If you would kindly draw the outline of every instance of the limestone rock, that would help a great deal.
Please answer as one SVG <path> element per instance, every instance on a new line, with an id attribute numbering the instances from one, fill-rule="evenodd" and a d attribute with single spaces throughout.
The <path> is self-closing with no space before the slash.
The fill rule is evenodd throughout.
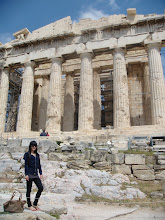
<path id="1" fill-rule="evenodd" d="M 145 164 L 145 156 L 144 155 L 132 154 L 126 154 L 125 157 L 125 164 L 131 164 L 129 165 L 134 164 Z"/>
<path id="2" fill-rule="evenodd" d="M 163 197 L 163 193 L 162 193 L 158 191 L 154 192 L 151 192 L 151 196 L 150 194 L 151 198 L 155 198 L 162 199 Z"/>
<path id="3" fill-rule="evenodd" d="M 165 170 L 161 171 L 157 174 L 155 175 L 155 179 L 160 180 L 165 180 Z"/>
<path id="4" fill-rule="evenodd" d="M 155 178 L 154 171 L 152 170 L 133 170 L 133 175 L 139 179 L 142 180 L 155 180 Z"/>
<path id="5" fill-rule="evenodd" d="M 126 175 L 130 175 L 131 174 L 131 170 L 130 166 L 123 164 L 119 165 L 112 165 L 112 172 L 125 174 Z"/>
<path id="6" fill-rule="evenodd" d="M 101 162 L 106 160 L 106 155 L 108 154 L 104 151 L 100 151 L 98 150 L 96 151 L 92 151 L 91 154 L 90 160 L 93 162 L 98 163 L 96 162 Z"/>
<path id="7" fill-rule="evenodd" d="M 44 153 L 55 152 L 58 147 L 57 143 L 55 142 L 57 141 L 45 140 L 40 140 L 38 145 L 39 151 L 40 152 Z"/>
<path id="8" fill-rule="evenodd" d="M 67 167 L 71 169 L 89 169 L 89 164 L 88 166 L 89 161 L 73 160 L 75 161 L 70 161 L 67 163 Z"/>
<path id="9" fill-rule="evenodd" d="M 96 169 L 101 170 L 111 171 L 112 170 L 111 165 L 109 162 L 99 162 L 92 165 L 96 168 Z"/>
<path id="10" fill-rule="evenodd" d="M 151 165 L 132 165 L 132 169 L 135 170 L 148 170 L 153 169 L 153 166 Z"/>
<path id="11" fill-rule="evenodd" d="M 116 154 L 108 154 L 106 158 L 107 161 L 109 162 L 109 161 L 113 164 L 124 164 L 124 154 L 123 153 L 120 153 Z"/>
<path id="12" fill-rule="evenodd" d="M 25 220 L 37 220 L 35 219 L 42 220 L 54 220 L 57 218 L 50 216 L 50 215 L 40 211 L 32 212 L 33 211 L 29 212 L 31 211 L 25 211 L 22 213 L 6 214 L 1 215 L 0 218 L 0 219 L 5 220 L 14 220 L 12 219 L 20 220 L 24 219 Z"/>

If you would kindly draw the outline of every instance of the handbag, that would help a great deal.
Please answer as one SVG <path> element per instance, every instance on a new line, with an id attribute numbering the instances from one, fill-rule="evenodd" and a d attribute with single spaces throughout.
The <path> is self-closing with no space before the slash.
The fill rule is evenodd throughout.
<path id="1" fill-rule="evenodd" d="M 11 199 L 3 204 L 4 210 L 5 212 L 16 213 L 22 213 L 24 209 L 24 204 L 27 202 L 24 200 L 22 200 L 22 194 L 21 192 L 17 190 L 15 191 L 14 190 L 12 197 L 11 195 Z M 19 199 L 17 200 L 13 200 L 14 196 L 15 196 L 16 192 L 17 191 L 20 193 Z"/>

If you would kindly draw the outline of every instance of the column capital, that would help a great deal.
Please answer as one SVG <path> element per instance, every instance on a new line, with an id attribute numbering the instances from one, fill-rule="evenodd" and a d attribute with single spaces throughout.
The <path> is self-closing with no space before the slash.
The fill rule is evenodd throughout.
<path id="1" fill-rule="evenodd" d="M 144 42 L 144 46 L 145 45 L 147 49 L 153 48 L 157 47 L 155 48 L 159 48 L 160 51 L 161 47 L 161 40 L 155 40 L 153 41 L 149 40 L 145 40 Z"/>
<path id="2" fill-rule="evenodd" d="M 121 47 L 115 47 L 113 53 L 120 52 L 126 53 L 124 52 L 126 52 L 126 48 L 123 46 Z"/>
<path id="3" fill-rule="evenodd" d="M 35 62 L 27 59 L 27 60 L 24 61 L 24 66 L 27 67 L 29 66 L 34 67 L 35 66 Z"/>
<path id="4" fill-rule="evenodd" d="M 52 63 L 56 62 L 61 63 L 63 62 L 63 60 L 62 56 L 57 56 L 59 57 L 54 56 L 56 57 L 51 57 L 50 59 Z"/>
<path id="5" fill-rule="evenodd" d="M 91 51 L 86 50 L 86 51 L 79 52 L 80 58 L 89 57 L 93 58 L 94 56 L 93 52 Z"/>

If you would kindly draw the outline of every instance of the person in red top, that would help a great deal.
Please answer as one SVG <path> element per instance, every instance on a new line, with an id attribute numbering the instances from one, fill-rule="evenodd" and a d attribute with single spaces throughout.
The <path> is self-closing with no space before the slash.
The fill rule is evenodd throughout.
<path id="1" fill-rule="evenodd" d="M 47 136 L 49 136 L 48 132 L 46 132 Z"/>

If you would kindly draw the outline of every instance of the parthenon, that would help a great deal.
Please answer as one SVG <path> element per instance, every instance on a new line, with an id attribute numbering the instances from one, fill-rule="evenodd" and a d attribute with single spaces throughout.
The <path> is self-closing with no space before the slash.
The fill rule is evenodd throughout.
<path id="1" fill-rule="evenodd" d="M 136 127 L 153 126 L 165 128 L 165 87 L 162 63 L 160 51 L 165 45 L 165 14 L 159 15 L 154 14 L 144 15 L 140 15 L 136 14 L 136 9 L 127 9 L 127 15 L 112 15 L 95 20 L 89 19 L 80 19 L 78 23 L 72 21 L 70 17 L 66 17 L 62 19 L 35 30 L 31 33 L 25 28 L 13 34 L 16 39 L 4 44 L 0 44 L 0 134 L 7 132 L 24 133 L 38 131 L 45 128 L 51 135 L 55 132 L 71 132 L 75 131 L 82 132 L 97 132 L 109 129 L 110 131 Z"/>

